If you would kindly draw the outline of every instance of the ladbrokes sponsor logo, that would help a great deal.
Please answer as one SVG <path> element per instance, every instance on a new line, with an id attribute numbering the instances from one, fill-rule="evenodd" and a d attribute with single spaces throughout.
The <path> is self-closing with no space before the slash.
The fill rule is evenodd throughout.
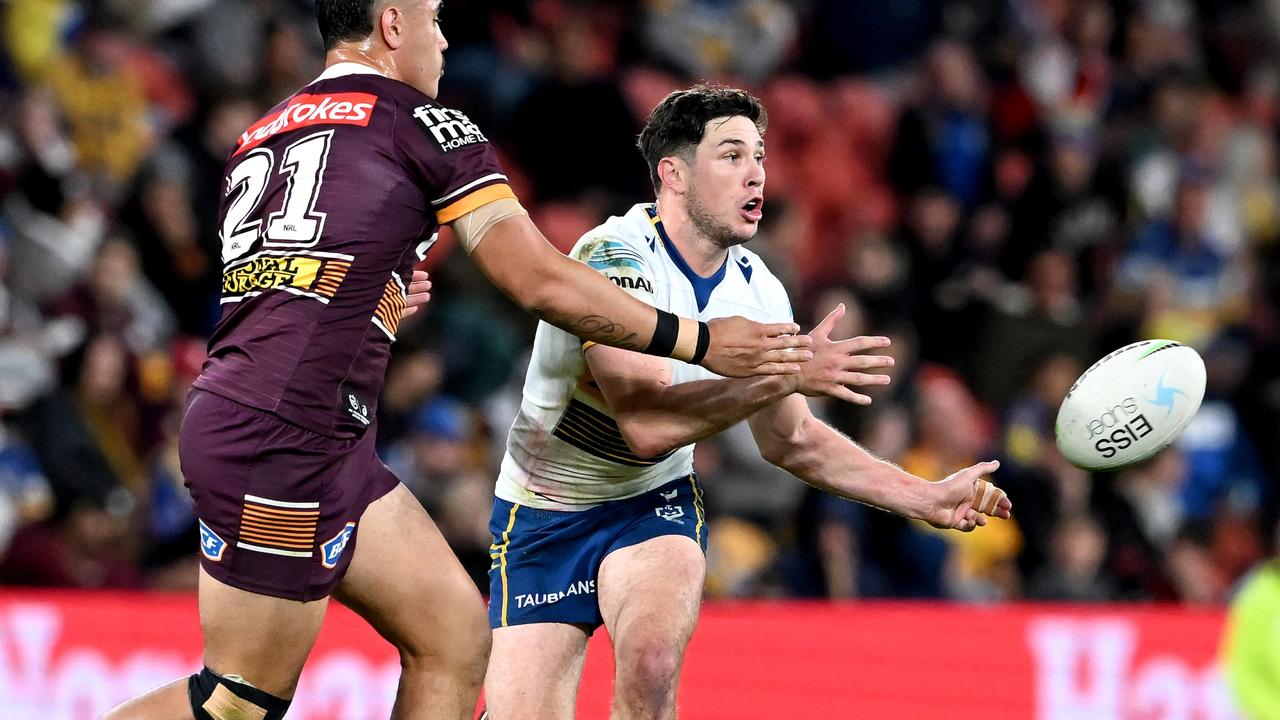
<path id="1" fill-rule="evenodd" d="M 227 269 L 223 275 L 222 290 L 224 299 L 237 298 L 266 291 L 289 288 L 318 298 L 325 302 L 335 294 L 350 266 L 350 260 L 327 257 L 313 257 L 297 255 L 263 255 L 252 257 Z"/>
<path id="2" fill-rule="evenodd" d="M 474 143 L 488 143 L 487 139 L 476 124 L 471 121 L 464 113 L 455 110 L 427 105 L 423 105 L 414 109 L 413 116 L 421 123 L 429 137 L 433 139 L 445 153 Z"/>
<path id="3" fill-rule="evenodd" d="M 291 98 L 287 106 L 276 114 L 266 116 L 243 133 L 239 139 L 236 155 L 255 147 L 276 134 L 310 126 L 340 124 L 367 127 L 371 119 L 373 109 L 378 101 L 377 96 L 366 93 L 338 93 L 321 95 L 302 94 Z"/>

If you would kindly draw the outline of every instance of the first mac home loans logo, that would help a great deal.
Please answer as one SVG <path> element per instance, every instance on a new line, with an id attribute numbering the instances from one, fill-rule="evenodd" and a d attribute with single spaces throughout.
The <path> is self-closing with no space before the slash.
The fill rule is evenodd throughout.
<path id="1" fill-rule="evenodd" d="M 478 126 L 463 113 L 456 110 L 428 105 L 422 105 L 414 109 L 413 116 L 421 122 L 426 133 L 438 144 L 442 151 L 447 152 L 476 143 L 488 143 L 487 139 Z"/>

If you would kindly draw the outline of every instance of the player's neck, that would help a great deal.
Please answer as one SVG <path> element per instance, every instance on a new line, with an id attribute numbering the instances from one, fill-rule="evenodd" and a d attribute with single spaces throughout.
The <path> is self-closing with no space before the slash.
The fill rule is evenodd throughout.
<path id="1" fill-rule="evenodd" d="M 683 203 L 669 199 L 658 198 L 658 212 L 667 235 L 689 267 L 700 276 L 709 277 L 715 274 L 723 265 L 727 257 L 728 249 L 716 243 L 699 231 L 689 217 L 687 209 Z"/>
<path id="2" fill-rule="evenodd" d="M 325 64 L 326 68 L 339 63 L 355 63 L 372 68 L 388 78 L 395 79 L 400 79 L 396 64 L 389 54 L 380 52 L 373 48 L 367 48 L 363 45 L 343 45 L 329 50 L 326 54 Z"/>

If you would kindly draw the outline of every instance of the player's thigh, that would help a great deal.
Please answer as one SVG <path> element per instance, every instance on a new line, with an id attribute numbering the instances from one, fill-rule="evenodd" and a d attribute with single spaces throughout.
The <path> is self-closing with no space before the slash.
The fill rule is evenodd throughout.
<path id="1" fill-rule="evenodd" d="M 328 603 L 327 598 L 305 602 L 258 594 L 230 586 L 215 579 L 201 567 L 199 578 L 199 611 L 204 640 L 204 664 L 218 675 L 238 675 L 254 687 L 281 698 L 292 698 L 304 663 L 320 629 Z"/>
<path id="2" fill-rule="evenodd" d="M 621 666 L 632 659 L 626 654 L 652 655 L 655 648 L 673 649 L 677 658 L 681 657 L 696 624 L 701 600 L 706 568 L 705 556 L 696 541 L 684 535 L 662 535 L 612 552 L 602 561 L 598 582 L 600 605 L 605 624 L 614 642 L 616 659 Z"/>
<path id="3" fill-rule="evenodd" d="M 536 623 L 495 628 L 493 632 L 493 642 L 485 683 L 485 699 L 489 720 L 567 720 L 573 716 L 577 693 L 585 659 L 588 637 L 586 626 L 566 623 Z"/>
<path id="4" fill-rule="evenodd" d="M 399 649 L 405 659 L 430 659 L 447 664 L 478 662 L 481 672 L 489 636 L 481 595 L 424 509 L 404 485 L 399 485 L 368 506 L 361 518 L 352 560 L 333 596 L 363 616 L 385 638 Z"/>

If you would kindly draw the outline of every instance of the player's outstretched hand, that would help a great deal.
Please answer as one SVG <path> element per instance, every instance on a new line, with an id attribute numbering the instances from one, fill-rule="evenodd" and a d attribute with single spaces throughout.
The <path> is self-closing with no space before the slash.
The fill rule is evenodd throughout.
<path id="1" fill-rule="evenodd" d="M 891 380 L 888 375 L 872 372 L 893 366 L 894 360 L 888 356 L 862 354 L 868 351 L 889 346 L 892 342 L 886 337 L 856 337 L 843 340 L 830 340 L 830 333 L 846 311 L 842 302 L 822 320 L 809 334 L 813 341 L 814 358 L 802 366 L 797 378 L 797 391 L 808 396 L 826 395 L 856 404 L 869 405 L 872 401 L 871 397 L 854 391 L 853 387 L 888 385 Z"/>
<path id="2" fill-rule="evenodd" d="M 424 270 L 414 270 L 405 299 L 406 305 L 401 317 L 410 317 L 429 302 L 431 297 L 430 290 L 432 286 L 428 273 Z"/>
<path id="3" fill-rule="evenodd" d="M 710 345 L 701 365 L 722 376 L 742 378 L 764 375 L 788 375 L 800 372 L 800 364 L 812 359 L 813 355 L 809 348 L 813 342 L 807 335 L 798 335 L 799 327 L 792 323 L 761 324 L 739 316 L 709 320 Z"/>
<path id="4" fill-rule="evenodd" d="M 935 494 L 932 512 L 925 518 L 934 527 L 945 529 L 955 529 L 965 532 L 986 524 L 986 517 L 1010 518 L 1012 505 L 1006 493 L 983 477 L 999 468 L 999 461 L 989 461 L 976 464 L 963 469 L 934 484 Z"/>

